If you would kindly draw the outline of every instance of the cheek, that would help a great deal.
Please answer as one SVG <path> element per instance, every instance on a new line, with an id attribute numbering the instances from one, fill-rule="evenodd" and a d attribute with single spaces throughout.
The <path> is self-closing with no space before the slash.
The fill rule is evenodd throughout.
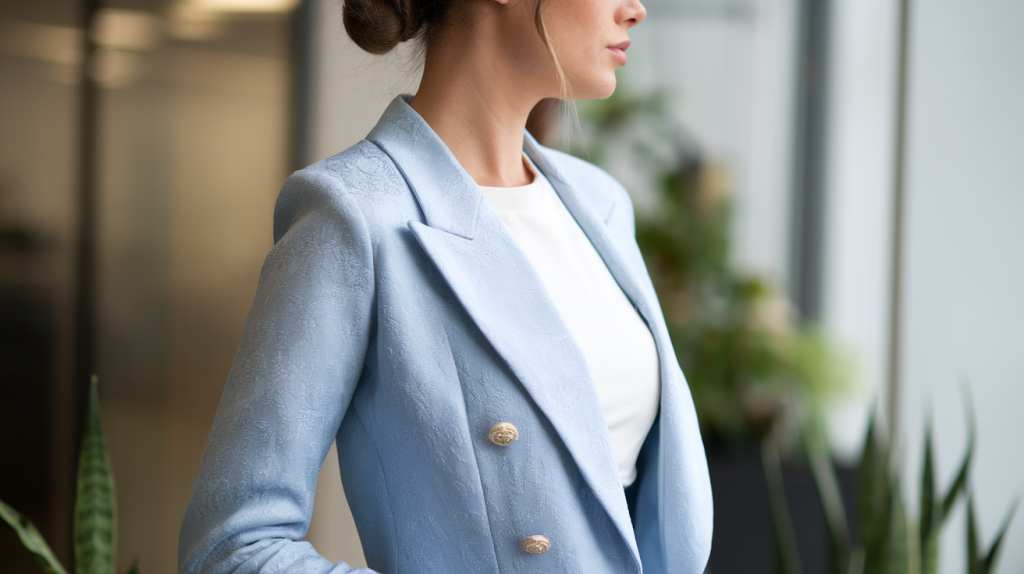
<path id="1" fill-rule="evenodd" d="M 617 64 L 610 53 L 605 53 L 606 48 L 595 41 L 593 36 L 580 38 L 565 51 L 565 56 L 560 56 L 564 70 L 571 84 L 576 99 L 600 99 L 610 96 L 615 89 L 616 81 L 615 71 Z"/>
<path id="2" fill-rule="evenodd" d="M 588 92 L 576 94 L 581 97 L 606 97 L 615 86 L 614 60 L 604 52 L 604 43 L 609 34 L 608 29 L 613 17 L 604 13 L 600 2 L 589 0 L 550 0 L 545 13 L 545 24 L 564 71 L 574 85 L 574 91 Z M 596 91 L 608 91 L 603 95 L 592 95 Z"/>

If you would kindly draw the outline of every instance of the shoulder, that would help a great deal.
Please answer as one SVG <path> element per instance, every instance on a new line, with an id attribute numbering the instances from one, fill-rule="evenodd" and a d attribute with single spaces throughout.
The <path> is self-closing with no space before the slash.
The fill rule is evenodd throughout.
<path id="1" fill-rule="evenodd" d="M 276 241 L 298 220 L 313 212 L 325 212 L 343 219 L 374 219 L 377 214 L 389 212 L 387 207 L 412 197 L 404 178 L 390 157 L 370 141 L 364 140 L 337 154 L 293 173 L 285 182 L 277 199 L 274 216 L 274 236 Z"/>

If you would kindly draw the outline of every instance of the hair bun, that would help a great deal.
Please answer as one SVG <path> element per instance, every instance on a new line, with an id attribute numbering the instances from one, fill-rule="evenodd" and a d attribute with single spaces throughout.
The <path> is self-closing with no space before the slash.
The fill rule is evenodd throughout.
<path id="1" fill-rule="evenodd" d="M 363 50 L 375 54 L 384 54 L 392 50 L 398 43 L 413 38 L 419 31 L 423 23 L 416 17 L 415 0 L 343 0 L 343 23 L 348 36 Z"/>

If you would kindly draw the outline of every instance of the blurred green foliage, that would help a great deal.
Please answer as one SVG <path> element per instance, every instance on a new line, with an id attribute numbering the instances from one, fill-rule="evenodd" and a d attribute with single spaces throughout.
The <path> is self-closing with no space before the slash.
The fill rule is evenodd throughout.
<path id="1" fill-rule="evenodd" d="M 733 208 L 728 177 L 723 168 L 704 159 L 699 147 L 670 115 L 669 97 L 663 92 L 637 97 L 620 87 L 611 98 L 579 104 L 581 138 L 569 137 L 565 149 L 607 169 L 627 184 L 637 206 L 636 237 L 658 295 L 678 359 L 691 390 L 706 443 L 729 449 L 756 449 L 764 435 L 781 433 L 789 438 L 788 447 L 796 443 L 802 421 L 817 420 L 829 399 L 850 390 L 850 364 L 818 327 L 799 323 L 790 302 L 764 276 L 739 270 L 732 259 L 730 236 Z"/>

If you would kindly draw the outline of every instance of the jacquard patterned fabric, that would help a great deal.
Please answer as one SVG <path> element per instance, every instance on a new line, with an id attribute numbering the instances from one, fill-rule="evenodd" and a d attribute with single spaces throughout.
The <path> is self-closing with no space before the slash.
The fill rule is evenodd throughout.
<path id="1" fill-rule="evenodd" d="M 623 486 L 630 486 L 635 479 L 637 457 L 656 417 L 660 398 L 660 372 L 656 346 L 648 327 L 621 289 L 586 235 L 566 208 L 546 178 L 527 162 L 535 176 L 529 185 L 517 187 L 480 187 L 481 192 L 533 267 L 584 357 L 599 399 Z"/>
<path id="2" fill-rule="evenodd" d="M 178 569 L 183 573 L 364 573 L 401 574 L 511 572 L 596 574 L 654 573 L 700 574 L 710 552 L 712 507 L 706 462 L 690 394 L 674 356 L 658 303 L 634 240 L 632 205 L 619 183 L 594 166 L 540 146 L 526 134 L 523 149 L 548 178 L 654 336 L 661 366 L 661 410 L 644 448 L 634 534 L 598 400 L 582 356 L 525 257 L 465 171 L 403 97 L 396 98 L 366 141 L 292 175 L 282 189 L 275 212 L 275 243 L 263 267 L 256 296 L 210 434 L 181 528 Z M 329 563 L 305 542 L 319 470 L 335 438 L 343 482 L 370 570 Z M 487 433 L 499 421 L 515 425 L 519 439 L 505 445 L 493 443 Z M 523 550 L 523 541 L 533 535 L 551 541 L 548 550 L 535 554 Z"/>

